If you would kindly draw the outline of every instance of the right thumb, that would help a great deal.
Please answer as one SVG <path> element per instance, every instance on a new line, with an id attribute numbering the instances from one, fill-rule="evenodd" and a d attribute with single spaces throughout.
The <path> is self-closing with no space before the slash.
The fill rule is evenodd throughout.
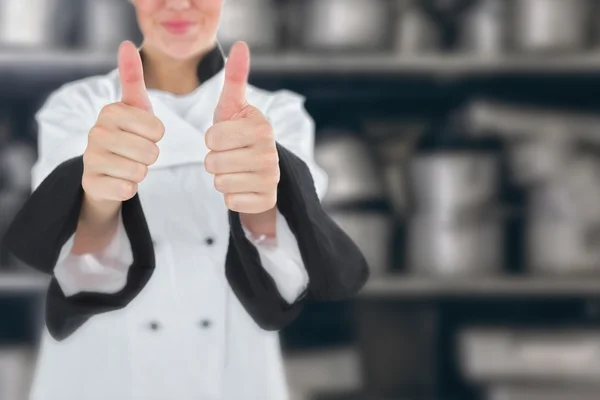
<path id="1" fill-rule="evenodd" d="M 122 102 L 130 106 L 137 107 L 152 112 L 152 106 L 145 85 L 143 69 L 141 58 L 139 52 L 133 43 L 129 41 L 124 41 L 119 48 L 118 57 L 118 66 L 122 91 Z"/>

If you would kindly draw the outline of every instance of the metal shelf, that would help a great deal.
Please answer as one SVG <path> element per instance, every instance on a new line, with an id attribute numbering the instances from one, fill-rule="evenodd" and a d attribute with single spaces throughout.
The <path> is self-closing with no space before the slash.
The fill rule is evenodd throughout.
<path id="1" fill-rule="evenodd" d="M 360 297 L 367 298 L 385 297 L 396 298 L 414 297 L 418 298 L 429 297 L 480 297 L 551 296 L 555 297 L 562 296 L 600 296 L 600 276 L 565 277 L 510 276 L 449 278 L 433 278 L 398 275 L 391 275 L 384 278 L 380 277 L 372 278 L 361 292 Z"/>
<path id="2" fill-rule="evenodd" d="M 18 294 L 28 292 L 40 292 L 46 290 L 50 281 L 48 277 L 42 275 L 27 273 L 0 273 L 0 296 L 9 293 L 13 293 Z"/>
<path id="3" fill-rule="evenodd" d="M 407 74 L 463 75 L 468 74 L 552 72 L 556 73 L 600 73 L 600 52 L 596 52 L 538 57 L 530 56 L 484 57 L 464 54 L 441 55 L 437 54 L 423 55 L 398 55 L 383 53 L 366 53 L 360 54 L 283 52 L 277 54 L 255 53 L 252 57 L 252 73 L 318 74 L 376 74 L 380 73 Z M 58 50 L 42 49 L 40 50 L 0 50 L 0 73 L 19 73 L 44 72 L 52 74 L 76 70 L 82 73 L 90 72 L 105 71 L 116 67 L 116 53 L 105 53 L 71 50 Z"/>

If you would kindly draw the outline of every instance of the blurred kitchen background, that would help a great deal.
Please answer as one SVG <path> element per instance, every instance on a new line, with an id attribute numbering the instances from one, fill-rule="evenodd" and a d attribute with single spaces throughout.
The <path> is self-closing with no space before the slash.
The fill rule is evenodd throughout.
<path id="1" fill-rule="evenodd" d="M 317 124 L 316 157 L 331 179 L 324 205 L 332 217 L 356 240 L 370 263 L 372 276 L 363 293 L 351 302 L 308 303 L 302 317 L 281 334 L 294 400 L 583 400 L 600 398 L 600 0 L 227 0 L 220 38 L 225 50 L 236 39 L 246 40 L 253 50 L 251 83 L 269 89 L 287 88 L 306 96 L 306 106 Z M 0 0 L 0 235 L 29 194 L 31 168 L 36 158 L 36 128 L 33 115 L 49 94 L 63 83 L 116 68 L 116 49 L 123 38 L 140 42 L 133 11 L 126 0 Z M 0 400 L 25 400 L 42 320 L 46 280 L 0 251 Z"/>

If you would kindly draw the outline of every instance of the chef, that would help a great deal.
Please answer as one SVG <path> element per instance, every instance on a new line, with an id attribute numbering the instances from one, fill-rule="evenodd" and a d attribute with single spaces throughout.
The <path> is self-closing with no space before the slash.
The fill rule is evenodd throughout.
<path id="1" fill-rule="evenodd" d="M 234 45 L 226 60 L 215 39 L 223 0 L 134 0 L 134 4 L 144 40 L 139 49 L 127 41 L 119 48 L 117 68 L 109 73 L 68 83 L 51 94 L 36 116 L 39 128 L 39 158 L 33 170 L 33 193 L 14 220 L 6 237 L 6 247 L 23 261 L 52 277 L 47 296 L 46 321 L 30 399 L 34 400 L 284 400 L 288 398 L 278 334 L 298 316 L 306 299 L 331 301 L 350 298 L 364 285 L 369 271 L 360 250 L 324 212 L 319 203 L 326 190 L 326 177 L 313 160 L 314 123 L 303 107 L 303 97 L 286 90 L 269 92 L 247 84 L 251 54 L 243 41 Z"/>

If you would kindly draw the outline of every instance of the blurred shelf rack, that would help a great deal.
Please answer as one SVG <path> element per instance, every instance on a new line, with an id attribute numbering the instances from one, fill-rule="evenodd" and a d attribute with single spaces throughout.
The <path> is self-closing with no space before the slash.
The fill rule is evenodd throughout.
<path id="1" fill-rule="evenodd" d="M 399 55 L 384 53 L 361 53 L 353 54 L 286 52 L 272 54 L 262 53 L 253 53 L 251 62 L 253 73 L 314 74 L 430 74 L 446 76 L 498 73 L 589 73 L 600 74 L 600 52 L 593 52 L 578 54 L 562 54 L 542 56 L 514 55 L 487 57 L 464 54 L 445 54 Z M 0 74 L 12 73 L 26 74 L 43 72 L 51 74 L 73 72 L 94 73 L 111 69 L 116 67 L 116 53 L 93 52 L 76 50 L 49 49 L 31 50 L 0 50 Z"/>
<path id="2" fill-rule="evenodd" d="M 503 276 L 489 277 L 439 278 L 416 277 L 401 275 L 391 275 L 384 278 L 375 277 L 370 280 L 360 294 L 361 299 L 378 298 L 421 298 L 462 297 L 544 297 L 548 296 L 557 297 L 595 297 L 600 296 L 600 276 L 563 277 L 533 276 Z"/>
<path id="3" fill-rule="evenodd" d="M 45 291 L 50 281 L 48 277 L 37 274 L 29 273 L 14 273 L 4 272 L 0 274 L 0 295 L 13 294 L 22 294 L 26 292 L 32 292 L 36 293 Z"/>

